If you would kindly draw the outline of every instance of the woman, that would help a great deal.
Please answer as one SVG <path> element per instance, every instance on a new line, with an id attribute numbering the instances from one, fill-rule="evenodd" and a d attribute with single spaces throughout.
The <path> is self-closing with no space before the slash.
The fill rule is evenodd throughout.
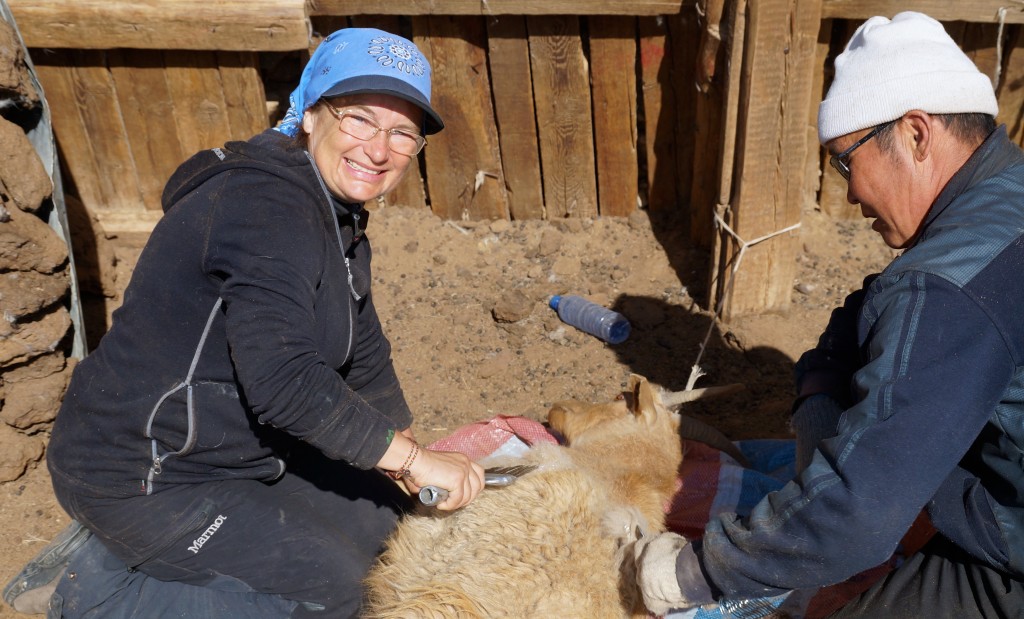
<path id="1" fill-rule="evenodd" d="M 390 473 L 415 495 L 421 485 L 434 484 L 450 491 L 440 509 L 456 509 L 469 503 L 483 487 L 483 470 L 462 454 L 430 451 L 415 444 L 410 415 L 370 293 L 370 252 L 362 203 L 393 190 L 425 143 L 422 135 L 438 132 L 444 125 L 430 105 L 430 66 L 411 41 L 376 29 L 343 29 L 324 39 L 307 65 L 283 123 L 277 129 L 195 155 L 174 173 L 163 194 L 165 213 L 141 255 L 111 329 L 94 352 L 77 367 L 53 431 L 48 462 L 59 503 L 126 565 L 162 581 L 274 594 L 292 603 L 291 617 L 349 617 L 359 612 L 360 582 L 396 520 L 403 498 L 379 469 Z"/>

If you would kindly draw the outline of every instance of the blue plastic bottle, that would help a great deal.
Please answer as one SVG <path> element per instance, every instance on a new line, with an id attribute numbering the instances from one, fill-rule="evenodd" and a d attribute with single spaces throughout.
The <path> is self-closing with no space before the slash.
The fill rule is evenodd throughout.
<path id="1" fill-rule="evenodd" d="M 599 338 L 611 344 L 618 344 L 626 340 L 630 336 L 631 326 L 628 320 L 623 315 L 575 295 L 556 295 L 551 298 L 549 305 L 556 310 L 561 320 L 570 325 Z"/>

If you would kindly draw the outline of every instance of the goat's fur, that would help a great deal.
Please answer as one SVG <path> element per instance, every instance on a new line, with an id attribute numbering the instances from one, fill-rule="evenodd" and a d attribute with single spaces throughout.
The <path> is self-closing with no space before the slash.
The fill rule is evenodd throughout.
<path id="1" fill-rule="evenodd" d="M 657 391 L 643 379 L 633 375 L 626 398 L 602 405 L 568 401 L 555 404 L 547 416 L 552 429 L 562 434 L 569 446 L 542 445 L 529 450 L 521 460 L 483 464 L 537 464 L 537 468 L 506 488 L 484 490 L 469 506 L 451 513 L 429 510 L 404 518 L 388 541 L 386 549 L 366 580 L 368 604 L 364 618 L 377 619 L 544 617 L 616 618 L 648 616 L 635 585 L 631 547 L 639 535 L 664 531 L 664 509 L 676 487 L 677 471 L 683 457 L 677 416 L 662 405 Z"/>

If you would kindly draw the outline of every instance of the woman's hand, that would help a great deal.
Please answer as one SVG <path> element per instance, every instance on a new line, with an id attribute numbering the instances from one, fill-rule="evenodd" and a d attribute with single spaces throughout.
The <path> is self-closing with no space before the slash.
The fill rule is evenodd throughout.
<path id="1" fill-rule="evenodd" d="M 417 495 L 421 487 L 431 485 L 448 491 L 448 497 L 435 507 L 442 510 L 455 510 L 469 504 L 484 487 L 484 471 L 481 466 L 473 462 L 464 454 L 459 452 L 433 451 L 421 448 L 420 452 L 409 468 L 410 474 L 402 479 L 413 496 Z"/>
<path id="2" fill-rule="evenodd" d="M 448 491 L 448 497 L 436 507 L 442 510 L 452 510 L 460 508 L 470 503 L 484 487 L 484 472 L 481 466 L 471 461 L 467 455 L 458 452 L 432 451 L 417 445 L 412 437 L 411 428 L 407 428 L 394 436 L 392 443 L 385 454 L 378 463 L 378 467 L 386 471 L 409 471 L 401 479 L 412 496 L 417 496 L 422 486 L 434 486 Z"/>

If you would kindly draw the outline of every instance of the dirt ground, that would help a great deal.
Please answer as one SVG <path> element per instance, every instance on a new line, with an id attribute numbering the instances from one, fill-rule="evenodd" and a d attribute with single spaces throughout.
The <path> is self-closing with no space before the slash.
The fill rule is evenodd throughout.
<path id="1" fill-rule="evenodd" d="M 374 294 L 408 400 L 417 415 L 415 430 L 422 443 L 442 438 L 462 425 L 500 415 L 521 415 L 542 420 L 549 404 L 563 398 L 603 401 L 620 392 L 630 372 L 641 374 L 666 389 L 683 389 L 711 324 L 711 315 L 697 303 L 705 269 L 701 255 L 688 249 L 679 236 L 664 232 L 671 224 L 658 224 L 656 233 L 645 211 L 631 217 L 551 222 L 497 222 L 474 225 L 445 222 L 426 212 L 391 207 L 372 213 L 368 231 L 375 250 Z M 813 345 L 832 308 L 869 273 L 881 269 L 893 256 L 863 220 L 837 221 L 813 211 L 804 214 L 792 307 L 786 312 L 742 317 L 723 327 L 715 326 L 700 365 L 707 374 L 696 383 L 698 387 L 740 382 L 747 388 L 736 395 L 692 406 L 684 411 L 718 427 L 733 439 L 789 436 L 786 423 L 792 390 L 792 366 L 802 351 Z M 53 499 L 45 467 L 41 462 L 20 479 L 0 486 L 0 584 L 5 583 L 69 520 Z M 619 310 L 631 320 L 634 332 L 625 343 L 613 347 L 563 324 L 546 303 L 553 294 L 580 294 Z M 0 604 L 0 618 L 21 617 Z M 92 315 L 88 324 L 103 323 Z"/>

